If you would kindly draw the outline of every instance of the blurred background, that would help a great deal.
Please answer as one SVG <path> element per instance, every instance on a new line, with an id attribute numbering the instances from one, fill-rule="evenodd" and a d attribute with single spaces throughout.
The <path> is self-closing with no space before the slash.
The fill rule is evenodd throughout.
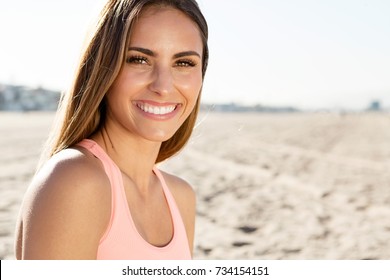
<path id="1" fill-rule="evenodd" d="M 197 0 L 209 24 L 210 60 L 203 91 L 202 111 L 191 141 L 182 153 L 163 164 L 162 168 L 188 179 L 198 194 L 198 205 L 195 247 L 195 258 L 223 259 L 390 259 L 390 115 L 390 0 L 293 0 L 241 0 Z M 23 195 L 35 170 L 41 149 L 53 120 L 60 93 L 67 90 L 77 63 L 86 33 L 105 1 L 101 0 L 29 0 L 14 1 L 0 0 L 0 194 L 0 259 L 12 259 L 14 226 Z"/>
<path id="2" fill-rule="evenodd" d="M 291 106 L 303 109 L 341 109 L 364 110 L 371 102 L 378 101 L 383 108 L 390 108 L 390 16 L 390 2 L 386 0 L 322 0 L 318 1 L 302 0 L 291 1 L 287 0 L 244 0 L 239 2 L 231 0 L 198 0 L 209 24 L 210 34 L 210 64 L 204 88 L 203 101 L 207 103 L 236 103 L 240 105 Z M 21 85 L 35 88 L 39 87 L 59 91 L 67 90 L 82 47 L 86 31 L 105 1 L 101 0 L 58 0 L 14 1 L 0 0 L 0 83 L 7 85 Z"/>

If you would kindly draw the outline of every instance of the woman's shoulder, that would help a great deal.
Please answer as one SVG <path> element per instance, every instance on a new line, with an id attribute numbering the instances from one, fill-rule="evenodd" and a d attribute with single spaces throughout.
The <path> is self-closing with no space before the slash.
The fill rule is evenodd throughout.
<path id="1" fill-rule="evenodd" d="M 188 182 L 181 178 L 171 174 L 164 172 L 162 172 L 168 187 L 172 194 L 175 200 L 180 212 L 184 219 L 191 222 L 195 214 L 196 195 L 192 186 Z"/>
<path id="2" fill-rule="evenodd" d="M 33 178 L 32 185 L 42 185 L 42 187 L 49 187 L 52 185 L 56 185 L 56 190 L 60 191 L 62 186 L 66 188 L 67 192 L 76 191 L 86 191 L 99 192 L 103 190 L 100 186 L 109 184 L 109 181 L 102 165 L 99 160 L 86 150 L 82 148 L 68 148 L 59 152 L 50 158 L 42 167 Z"/>
<path id="3" fill-rule="evenodd" d="M 29 258 L 93 258 L 98 243 L 109 221 L 111 195 L 109 181 L 97 159 L 83 149 L 75 148 L 70 148 L 59 152 L 46 162 L 34 177 L 27 191 L 22 208 L 22 221 L 25 225 L 26 230 L 25 234 L 29 237 L 29 252 L 36 252 L 31 254 Z M 72 255 L 67 255 L 67 252 L 72 252 Z"/>
<path id="4" fill-rule="evenodd" d="M 193 187 L 185 180 L 179 177 L 164 171 L 161 171 L 167 184 L 167 185 L 174 196 L 180 198 L 184 198 L 178 200 L 186 200 L 191 199 L 191 200 L 195 199 L 195 193 Z"/>
<path id="5" fill-rule="evenodd" d="M 69 148 L 61 151 L 50 158 L 35 175 L 30 186 L 32 193 L 38 194 L 43 193 L 50 193 L 51 199 L 56 198 L 60 199 L 61 201 L 72 200 L 90 204 L 107 200 L 106 197 L 110 198 L 110 183 L 102 165 L 99 160 L 86 150 L 82 148 Z"/>

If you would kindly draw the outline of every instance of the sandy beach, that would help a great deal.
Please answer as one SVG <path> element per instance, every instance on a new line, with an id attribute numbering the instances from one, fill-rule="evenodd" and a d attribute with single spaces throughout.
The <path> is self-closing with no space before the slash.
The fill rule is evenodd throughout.
<path id="1" fill-rule="evenodd" d="M 390 115 L 377 113 L 345 114 L 325 113 L 265 114 L 212 113 L 201 113 L 198 125 L 189 144 L 178 156 L 162 164 L 160 168 L 182 177 L 192 184 L 197 194 L 197 214 L 194 255 L 194 259 L 390 259 Z M 55 113 L 1 113 L 0 115 L 0 259 L 15 259 L 13 249 L 15 222 L 24 193 L 34 172 L 39 156 Z"/>

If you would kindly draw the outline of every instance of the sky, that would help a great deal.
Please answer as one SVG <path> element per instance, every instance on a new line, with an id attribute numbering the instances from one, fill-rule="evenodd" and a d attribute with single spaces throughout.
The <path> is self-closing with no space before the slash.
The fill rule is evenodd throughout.
<path id="1" fill-rule="evenodd" d="M 204 103 L 220 103 L 259 104 L 267 106 L 293 106 L 304 109 L 364 109 L 374 100 L 380 101 L 384 107 L 390 108 L 390 0 L 197 0 L 208 22 L 210 58 L 208 71 L 205 79 L 202 97 Z M 22 84 L 33 87 L 40 86 L 62 91 L 69 86 L 88 27 L 98 13 L 105 0 L 0 0 L 0 83 Z"/>

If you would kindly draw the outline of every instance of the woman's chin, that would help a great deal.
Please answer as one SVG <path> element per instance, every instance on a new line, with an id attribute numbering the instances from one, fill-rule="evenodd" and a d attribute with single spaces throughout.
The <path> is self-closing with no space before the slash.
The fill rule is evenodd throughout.
<path id="1" fill-rule="evenodd" d="M 144 138 L 152 142 L 159 142 L 161 143 L 166 141 L 170 139 L 174 135 L 176 131 L 172 131 L 158 130 L 160 131 L 156 131 L 145 133 L 144 134 Z"/>

